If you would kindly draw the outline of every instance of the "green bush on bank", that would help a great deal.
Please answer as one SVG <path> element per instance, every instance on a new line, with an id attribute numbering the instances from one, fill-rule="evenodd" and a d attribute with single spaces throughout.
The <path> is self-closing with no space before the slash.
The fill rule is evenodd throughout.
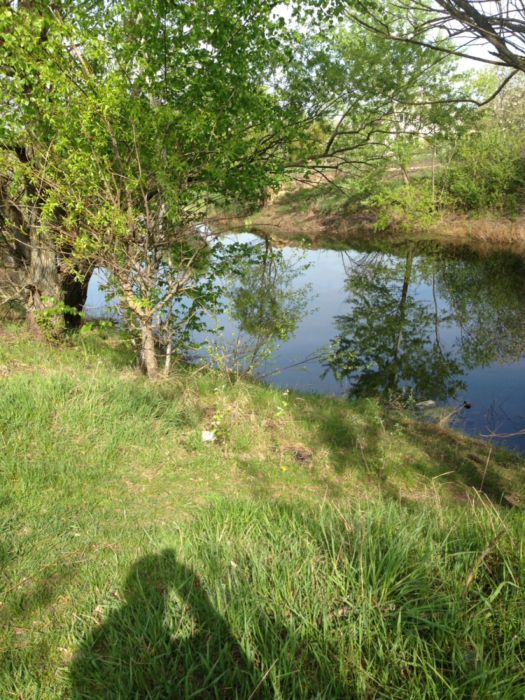
<path id="1" fill-rule="evenodd" d="M 385 163 L 366 174 L 356 172 L 342 175 L 332 183 L 323 183 L 304 188 L 296 188 L 282 194 L 277 201 L 278 210 L 285 216 L 294 213 L 313 212 L 328 220 L 332 217 L 356 219 L 364 215 L 373 217 L 378 231 L 394 230 L 403 232 L 424 231 L 435 225 L 449 212 L 453 212 L 482 216 L 487 215 L 515 217 L 521 213 L 525 204 L 525 137 L 520 129 L 488 126 L 482 121 L 480 129 L 461 135 L 457 141 L 441 143 L 433 157 L 422 141 L 411 165 L 405 169 L 405 181 L 396 167 L 387 169 Z"/>
<path id="2" fill-rule="evenodd" d="M 376 224 L 376 230 L 381 231 L 392 229 L 406 233 L 414 231 L 424 231 L 439 221 L 441 208 L 444 202 L 437 202 L 435 190 L 430 179 L 426 177 L 414 178 L 408 185 L 399 181 L 387 181 L 378 186 L 375 194 L 368 198 L 364 204 L 368 208 L 372 209 L 377 213 Z"/>
<path id="3" fill-rule="evenodd" d="M 525 141 L 522 135 L 509 131 L 494 129 L 483 129 L 466 135 L 458 142 L 449 155 L 450 161 L 442 170 L 439 179 L 439 185 L 448 195 L 455 209 L 476 213 L 517 214 L 524 202 L 525 186 Z"/>

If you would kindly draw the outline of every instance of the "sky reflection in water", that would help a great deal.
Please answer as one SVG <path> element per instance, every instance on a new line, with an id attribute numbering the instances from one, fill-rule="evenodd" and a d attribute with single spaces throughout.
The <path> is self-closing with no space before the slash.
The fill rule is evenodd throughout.
<path id="1" fill-rule="evenodd" d="M 525 427 L 525 257 L 510 251 L 479 252 L 465 247 L 448 247 L 432 242 L 421 244 L 382 244 L 374 250 L 300 250 L 291 247 L 279 249 L 268 270 L 252 270 L 240 281 L 230 283 L 227 298 L 231 310 L 215 321 L 225 328 L 219 342 L 231 347 L 240 335 L 247 344 L 266 343 L 273 318 L 278 329 L 274 352 L 258 369 L 258 374 L 280 387 L 320 393 L 351 396 L 386 395 L 412 395 L 416 401 L 433 400 L 440 405 L 461 406 L 465 400 L 473 407 L 462 411 L 455 425 L 475 436 L 494 430 L 500 433 L 513 433 Z M 93 278 L 88 295 L 88 313 L 99 316 L 104 313 L 104 297 L 99 288 L 99 277 Z M 264 320 L 266 338 L 253 338 L 254 315 Z M 525 436 L 504 439 L 503 444 L 525 451 Z M 250 234 L 238 234 L 229 239 L 261 245 L 261 240 Z"/>

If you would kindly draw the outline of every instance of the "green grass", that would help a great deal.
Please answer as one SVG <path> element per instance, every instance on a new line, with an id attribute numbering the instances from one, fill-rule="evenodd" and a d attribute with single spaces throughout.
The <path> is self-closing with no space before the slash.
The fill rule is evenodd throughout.
<path id="1" fill-rule="evenodd" d="M 311 209 L 317 210 L 320 214 L 327 216 L 334 214 L 344 213 L 351 205 L 353 201 L 350 192 L 339 188 L 329 183 L 321 183 L 314 186 L 298 188 L 292 189 L 282 194 L 277 201 L 280 210 L 285 213 L 306 212 Z"/>
<path id="2" fill-rule="evenodd" d="M 525 495 L 524 462 L 500 450 L 489 456 L 489 446 L 429 425 L 418 425 L 402 414 L 388 414 L 372 400 L 347 403 L 327 398 L 282 394 L 278 389 L 181 366 L 165 383 L 151 384 L 136 373 L 129 348 L 120 339 L 92 332 L 61 349 L 29 343 L 19 328 L 10 327 L 0 335 L 0 698 L 36 698 L 522 698 L 525 681 L 525 521 L 520 506 Z M 218 424 L 219 442 L 203 445 L 201 431 Z"/>

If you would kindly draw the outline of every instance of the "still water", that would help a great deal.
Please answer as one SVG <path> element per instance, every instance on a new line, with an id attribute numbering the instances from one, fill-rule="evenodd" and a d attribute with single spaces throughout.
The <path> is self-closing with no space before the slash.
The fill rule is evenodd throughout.
<path id="1" fill-rule="evenodd" d="M 459 410 L 451 425 L 472 435 L 514 434 L 496 441 L 525 453 L 525 435 L 513 435 L 525 428 L 525 255 L 509 250 L 478 250 L 433 242 L 386 244 L 382 242 L 364 249 L 361 245 L 341 251 L 287 247 L 274 250 L 243 275 L 227 281 L 224 299 L 226 311 L 208 322 L 220 332 L 201 334 L 195 338 L 203 343 L 203 352 L 219 363 L 254 367 L 254 374 L 280 387 L 349 397 L 381 396 L 411 404 L 423 401 Z M 97 274 L 90 285 L 86 312 L 97 317 L 108 312 Z M 265 243 L 252 234 L 230 235 L 227 240 L 266 247 Z"/>

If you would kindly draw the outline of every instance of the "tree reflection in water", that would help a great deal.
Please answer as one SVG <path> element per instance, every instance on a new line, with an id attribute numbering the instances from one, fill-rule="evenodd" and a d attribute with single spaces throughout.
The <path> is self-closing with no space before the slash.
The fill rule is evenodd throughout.
<path id="1" fill-rule="evenodd" d="M 525 260 L 513 254 L 502 252 L 487 256 L 468 249 L 450 249 L 435 245 L 403 245 L 402 253 L 366 253 L 357 259 L 345 256 L 349 312 L 336 318 L 338 334 L 331 344 L 324 364 L 338 379 L 348 381 L 350 396 L 382 395 L 388 398 L 412 396 L 415 400 L 430 399 L 441 401 L 455 398 L 466 386 L 462 378 L 466 370 L 496 361 L 513 361 L 523 356 L 525 347 Z M 443 331 L 455 327 L 455 340 L 447 343 L 442 342 Z M 423 283 L 430 292 L 427 299 L 414 292 Z"/>
<path id="2" fill-rule="evenodd" d="M 230 289 L 226 296 L 230 316 L 236 323 L 237 335 L 229 354 L 229 367 L 245 373 L 252 373 L 271 357 L 279 344 L 287 341 L 294 333 L 299 323 L 307 313 L 308 299 L 311 292 L 311 285 L 296 286 L 296 281 L 302 274 L 306 267 L 299 253 L 292 258 L 284 255 L 282 250 L 273 248 L 269 239 L 265 239 L 255 244 L 257 254 L 238 265 L 230 280 Z"/>

